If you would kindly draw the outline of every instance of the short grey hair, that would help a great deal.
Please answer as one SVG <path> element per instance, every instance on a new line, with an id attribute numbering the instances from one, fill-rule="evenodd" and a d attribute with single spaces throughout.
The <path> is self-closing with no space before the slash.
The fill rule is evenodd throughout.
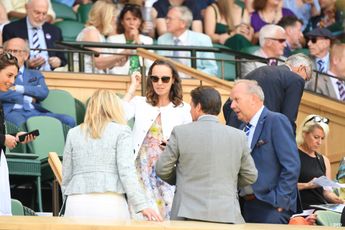
<path id="1" fill-rule="evenodd" d="M 234 85 L 235 86 L 239 84 L 244 84 L 246 85 L 248 94 L 253 94 L 257 95 L 260 100 L 263 101 L 264 101 L 265 97 L 264 98 L 264 93 L 262 89 L 259 85 L 257 81 L 253 80 L 243 79 L 239 79 L 241 80 L 235 80 Z"/>
<path id="2" fill-rule="evenodd" d="M 274 37 L 275 34 L 279 31 L 281 31 L 285 33 L 285 29 L 283 27 L 273 24 L 267 24 L 260 29 L 259 34 L 259 41 L 260 47 L 263 47 L 265 43 L 266 38 L 270 37 Z"/>
<path id="3" fill-rule="evenodd" d="M 30 52 L 29 43 L 27 39 L 24 39 L 19 37 L 16 37 L 12 38 L 8 40 L 3 43 L 3 49 L 6 50 L 8 49 L 8 43 L 13 40 L 16 39 L 22 40 L 24 43 L 24 51 L 25 51 L 29 53 Z"/>
<path id="4" fill-rule="evenodd" d="M 184 21 L 186 23 L 186 27 L 187 29 L 191 27 L 193 19 L 193 15 L 189 8 L 185 6 L 174 6 L 169 9 L 169 10 L 174 9 L 178 10 L 180 13 L 180 20 Z"/>
<path id="5" fill-rule="evenodd" d="M 311 76 L 313 67 L 313 63 L 311 59 L 306 55 L 302 53 L 298 53 L 293 55 L 292 55 L 287 58 L 285 62 L 285 64 L 292 68 L 296 68 L 300 66 L 305 66 L 309 75 L 310 76 Z"/>

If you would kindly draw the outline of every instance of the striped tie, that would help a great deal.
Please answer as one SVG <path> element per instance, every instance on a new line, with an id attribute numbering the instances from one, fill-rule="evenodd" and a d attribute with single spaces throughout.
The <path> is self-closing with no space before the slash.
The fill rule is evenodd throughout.
<path id="1" fill-rule="evenodd" d="M 317 61 L 318 67 L 318 71 L 323 73 L 324 71 L 325 73 L 325 68 L 324 64 L 325 64 L 323 60 L 322 61 L 321 59 Z"/>
<path id="2" fill-rule="evenodd" d="M 250 123 L 247 123 L 244 129 L 244 131 L 247 137 L 249 136 L 250 130 L 252 126 Z"/>
<path id="3" fill-rule="evenodd" d="M 33 30 L 33 46 L 32 48 L 34 49 L 33 54 L 34 52 L 34 56 L 35 56 L 42 51 L 38 50 L 39 48 L 40 50 L 40 46 L 38 32 L 38 28 L 34 27 Z"/>
<path id="4" fill-rule="evenodd" d="M 173 50 L 173 59 L 178 62 L 182 62 L 181 61 L 178 57 L 180 56 L 179 54 L 179 50 Z M 172 41 L 174 41 L 174 46 L 179 46 L 181 41 L 177 38 L 176 38 Z"/>
<path id="5" fill-rule="evenodd" d="M 339 95 L 339 97 L 341 101 L 345 101 L 345 90 L 343 82 L 339 80 L 337 80 L 336 84 L 338 85 Z"/>

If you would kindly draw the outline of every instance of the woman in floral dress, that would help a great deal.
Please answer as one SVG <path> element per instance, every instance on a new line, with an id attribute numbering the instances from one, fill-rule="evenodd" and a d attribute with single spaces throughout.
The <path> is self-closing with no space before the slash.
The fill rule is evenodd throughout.
<path id="1" fill-rule="evenodd" d="M 182 101 L 182 89 L 181 80 L 174 66 L 169 62 L 162 60 L 156 60 L 149 69 L 147 80 L 147 86 L 146 97 L 134 96 L 137 88 L 140 85 L 141 77 L 138 72 L 131 75 L 131 84 L 124 98 L 126 111 L 127 119 L 134 118 L 133 134 L 134 156 L 138 176 L 152 208 L 161 214 L 164 219 L 169 219 L 174 192 L 175 187 L 166 183 L 156 176 L 155 169 L 155 164 L 161 153 L 163 148 L 162 144 L 168 140 L 172 130 L 175 126 L 187 123 L 192 121 L 190 113 L 190 105 Z M 132 217 L 136 219 L 141 217 L 132 212 Z"/>

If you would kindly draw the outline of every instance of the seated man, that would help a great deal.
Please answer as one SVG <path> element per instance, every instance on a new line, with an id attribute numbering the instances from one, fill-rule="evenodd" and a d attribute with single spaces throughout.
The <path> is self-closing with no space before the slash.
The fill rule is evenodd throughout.
<path id="1" fill-rule="evenodd" d="M 24 63 L 28 59 L 29 53 L 28 43 L 21 38 L 12 38 L 4 43 L 3 47 L 5 51 L 13 54 L 18 59 L 18 63 L 20 68 L 17 75 L 14 88 L 6 92 L 0 92 L 0 99 L 2 102 L 5 116 L 5 120 L 13 123 L 18 126 L 21 126 L 29 118 L 33 116 L 48 116 L 57 118 L 63 123 L 71 127 L 75 127 L 75 119 L 67 115 L 52 113 L 42 107 L 39 102 L 45 99 L 48 95 L 48 89 L 45 82 L 44 76 L 38 71 L 25 68 Z"/>
<path id="2" fill-rule="evenodd" d="M 157 42 L 159 45 L 194 46 L 203 46 L 212 47 L 212 43 L 210 38 L 206 35 L 201 33 L 192 31 L 188 29 L 192 22 L 192 13 L 187 7 L 183 6 L 176 6 L 169 9 L 167 17 L 167 28 L 168 32 L 163 35 L 159 37 Z M 197 69 L 211 75 L 217 75 L 217 65 L 214 59 L 215 57 L 213 53 L 209 52 L 198 52 L 196 56 L 205 59 L 197 60 Z M 174 59 L 188 66 L 191 66 L 191 60 L 182 57 L 191 57 L 190 52 L 186 51 L 171 51 L 165 50 L 163 51 L 158 51 L 158 54 L 165 56 L 173 56 L 178 58 Z"/>
<path id="3" fill-rule="evenodd" d="M 56 49 L 55 42 L 62 41 L 62 34 L 59 28 L 46 22 L 49 4 L 49 0 L 30 0 L 26 5 L 27 17 L 10 23 L 4 26 L 2 36 L 4 42 L 15 37 L 20 37 L 29 41 L 29 46 L 32 50 L 30 54 L 30 58 L 27 63 L 28 67 L 40 70 L 49 71 L 59 67 L 65 66 L 67 62 L 63 52 L 59 52 L 51 50 L 47 51 L 43 49 Z"/>
<path id="4" fill-rule="evenodd" d="M 260 48 L 252 54 L 262 58 L 268 58 L 268 65 L 276 65 L 278 64 L 276 59 L 281 59 L 285 60 L 285 57 L 283 57 L 284 51 L 285 46 L 286 48 L 286 33 L 283 27 L 276 25 L 270 24 L 262 27 L 259 33 L 259 40 Z M 245 62 L 241 64 L 241 78 L 243 78 L 250 72 L 262 66 L 266 66 L 266 63 L 255 61 L 250 62 Z"/>

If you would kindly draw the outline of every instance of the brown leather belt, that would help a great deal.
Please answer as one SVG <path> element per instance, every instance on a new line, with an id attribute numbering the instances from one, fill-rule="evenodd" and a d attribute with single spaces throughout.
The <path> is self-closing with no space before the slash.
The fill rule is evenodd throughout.
<path id="1" fill-rule="evenodd" d="M 250 194 L 243 196 L 243 199 L 246 201 L 251 201 L 256 199 L 255 195 L 253 194 Z"/>

